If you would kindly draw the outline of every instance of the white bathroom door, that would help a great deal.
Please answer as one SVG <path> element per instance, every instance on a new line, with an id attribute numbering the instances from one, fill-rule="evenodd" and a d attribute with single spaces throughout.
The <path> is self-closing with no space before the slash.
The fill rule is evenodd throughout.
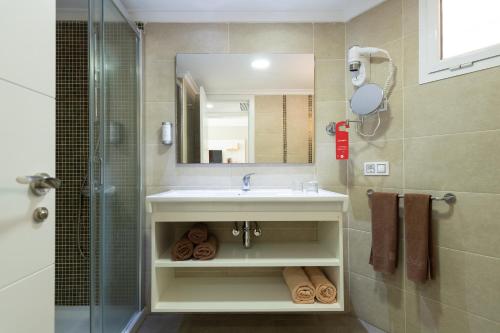
<path id="1" fill-rule="evenodd" d="M 25 333 L 52 333 L 54 328 L 55 204 L 55 191 L 51 190 L 46 195 L 36 196 L 30 190 L 28 185 L 18 183 L 15 178 L 43 172 L 55 177 L 55 0 L 23 0 L 19 1 L 0 1 L 0 23 L 3 32 L 0 36 L 0 332 Z M 42 222 L 35 222 L 33 218 L 34 209 L 43 207 L 48 208 L 49 216 Z"/>

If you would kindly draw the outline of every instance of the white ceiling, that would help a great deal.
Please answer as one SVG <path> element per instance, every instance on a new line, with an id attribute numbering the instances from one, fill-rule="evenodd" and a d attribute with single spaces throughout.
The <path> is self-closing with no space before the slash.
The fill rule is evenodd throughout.
<path id="1" fill-rule="evenodd" d="M 386 0 L 120 0 L 129 12 L 132 19 L 147 22 L 335 22 L 345 22 L 385 1 Z M 58 12 L 68 13 L 85 10 L 87 6 L 87 0 L 57 0 L 57 6 Z"/>
<path id="2" fill-rule="evenodd" d="M 314 88 L 314 56 L 310 54 L 269 54 L 265 55 L 245 54 L 179 54 L 177 58 L 177 76 L 181 77 L 188 72 L 199 86 L 203 86 L 208 94 L 282 94 L 286 93 L 305 94 L 313 94 Z M 257 58 L 264 58 L 270 60 L 270 67 L 265 70 L 254 70 L 250 63 Z"/>

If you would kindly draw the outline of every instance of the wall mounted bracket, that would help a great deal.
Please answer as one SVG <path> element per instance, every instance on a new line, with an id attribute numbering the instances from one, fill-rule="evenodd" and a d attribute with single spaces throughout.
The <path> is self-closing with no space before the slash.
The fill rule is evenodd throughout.
<path id="1" fill-rule="evenodd" d="M 333 136 L 335 136 L 336 132 L 335 131 L 336 126 L 336 122 L 329 122 L 325 129 L 328 135 Z M 360 120 L 346 120 L 346 124 L 348 125 L 351 123 L 362 123 L 362 121 Z"/>

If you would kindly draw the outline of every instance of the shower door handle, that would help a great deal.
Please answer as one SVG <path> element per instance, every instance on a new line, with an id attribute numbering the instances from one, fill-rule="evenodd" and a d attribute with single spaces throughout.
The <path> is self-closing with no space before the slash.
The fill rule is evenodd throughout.
<path id="1" fill-rule="evenodd" d="M 99 175 L 98 180 L 99 178 L 98 188 L 101 188 L 104 184 L 104 171 L 103 158 L 101 157 L 97 157 L 96 160 L 97 164 L 98 162 L 98 167 L 97 169 L 99 173 Z"/>
<path id="2" fill-rule="evenodd" d="M 104 173 L 103 162 L 103 158 L 99 156 L 94 156 L 93 161 L 93 172 L 94 176 L 91 178 L 93 179 L 90 183 L 92 184 L 91 187 L 96 193 L 101 191 L 103 189 L 104 181 Z"/>

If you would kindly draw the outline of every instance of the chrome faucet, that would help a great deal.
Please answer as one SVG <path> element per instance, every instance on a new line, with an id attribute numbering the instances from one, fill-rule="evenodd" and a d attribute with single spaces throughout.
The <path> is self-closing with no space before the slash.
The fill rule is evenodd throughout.
<path id="1" fill-rule="evenodd" d="M 255 174 L 256 173 L 251 173 L 244 175 L 244 176 L 242 180 L 243 184 L 242 187 L 242 191 L 250 191 L 250 180 L 251 176 Z"/>

